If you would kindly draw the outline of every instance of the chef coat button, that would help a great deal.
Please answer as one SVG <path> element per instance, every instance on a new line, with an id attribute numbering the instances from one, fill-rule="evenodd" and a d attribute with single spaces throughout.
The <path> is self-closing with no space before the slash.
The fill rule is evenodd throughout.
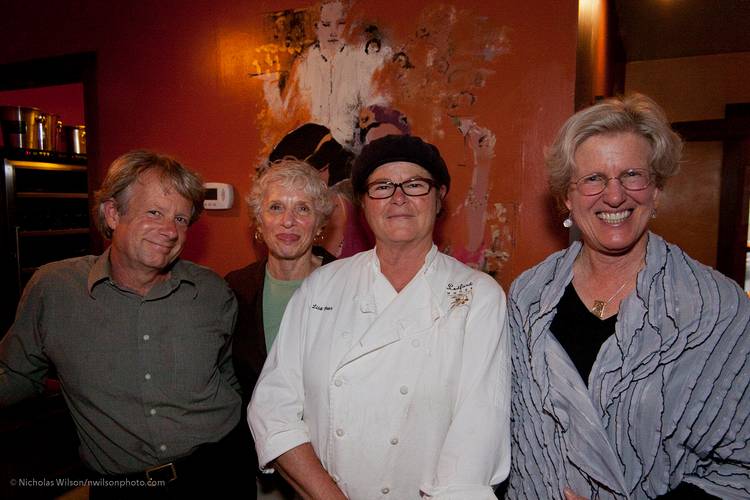
<path id="1" fill-rule="evenodd" d="M 412 345 L 414 348 L 418 348 L 420 345 L 420 341 L 418 339 L 414 339 L 413 341 L 412 339 Z"/>
<path id="2" fill-rule="evenodd" d="M 338 437 L 342 437 L 344 434 L 344 430 L 340 428 L 336 430 L 336 434 Z"/>
<path id="3" fill-rule="evenodd" d="M 406 395 L 408 392 L 408 387 L 404 385 L 400 387 L 400 392 L 402 395 Z"/>
<path id="4" fill-rule="evenodd" d="M 384 495 L 389 493 L 390 491 L 391 490 L 387 487 L 383 487 L 381 490 L 381 493 L 384 494 Z"/>
<path id="5" fill-rule="evenodd" d="M 337 379 L 334 381 L 334 385 L 337 387 L 341 387 L 343 384 L 342 380 L 341 379 Z"/>
<path id="6" fill-rule="evenodd" d="M 399 443 L 399 439 L 395 437 L 394 437 L 390 439 L 390 444 L 395 445 L 397 445 Z"/>

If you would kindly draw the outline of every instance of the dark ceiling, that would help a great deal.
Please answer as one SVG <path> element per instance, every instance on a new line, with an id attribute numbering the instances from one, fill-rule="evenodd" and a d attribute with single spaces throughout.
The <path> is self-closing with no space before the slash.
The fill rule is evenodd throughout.
<path id="1" fill-rule="evenodd" d="M 750 51 L 750 0 L 615 0 L 619 29 L 628 62 L 632 61 L 695 56 L 721 53 Z"/>

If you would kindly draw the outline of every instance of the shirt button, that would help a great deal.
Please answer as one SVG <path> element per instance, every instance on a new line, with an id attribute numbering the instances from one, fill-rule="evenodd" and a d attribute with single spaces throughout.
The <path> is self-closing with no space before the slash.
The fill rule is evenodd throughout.
<path id="1" fill-rule="evenodd" d="M 150 339 L 150 335 L 146 334 L 142 336 L 144 341 L 148 341 Z"/>
<path id="2" fill-rule="evenodd" d="M 399 439 L 395 437 L 390 439 L 390 444 L 395 445 L 397 445 L 399 443 Z"/>
<path id="3" fill-rule="evenodd" d="M 384 495 L 389 493 L 390 491 L 391 490 L 387 487 L 383 487 L 381 490 L 381 493 L 384 494 Z"/>
<path id="4" fill-rule="evenodd" d="M 150 380 L 151 379 L 151 375 L 150 373 L 146 373 L 144 377 L 146 380 Z"/>
<path id="5" fill-rule="evenodd" d="M 164 452 L 165 451 L 167 450 L 167 446 L 164 444 L 163 444 L 159 446 L 160 451 Z"/>
<path id="6" fill-rule="evenodd" d="M 414 339 L 413 341 L 412 339 L 412 345 L 414 348 L 418 348 L 420 345 L 420 341 L 418 339 Z"/>
<path id="7" fill-rule="evenodd" d="M 342 380 L 341 379 L 337 379 L 334 381 L 334 385 L 337 387 L 341 387 L 343 384 Z"/>
<path id="8" fill-rule="evenodd" d="M 340 479 L 338 475 L 334 474 L 332 476 L 333 481 L 337 483 L 341 480 Z"/>
<path id="9" fill-rule="evenodd" d="M 343 429 L 340 428 L 336 430 L 336 434 L 338 437 L 342 437 L 345 433 Z"/>
<path id="10" fill-rule="evenodd" d="M 156 415 L 157 411 L 157 410 L 152 408 L 152 410 L 151 408 L 149 412 L 151 416 Z"/>
<path id="11" fill-rule="evenodd" d="M 400 387 L 400 392 L 402 395 L 406 395 L 408 392 L 408 387 L 404 385 Z"/>

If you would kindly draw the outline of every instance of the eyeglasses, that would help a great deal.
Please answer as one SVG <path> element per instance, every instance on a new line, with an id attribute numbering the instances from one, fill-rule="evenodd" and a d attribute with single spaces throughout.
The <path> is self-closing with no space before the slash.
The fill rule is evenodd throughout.
<path id="1" fill-rule="evenodd" d="M 395 193 L 397 188 L 401 188 L 402 192 L 407 196 L 416 197 L 427 195 L 435 184 L 433 180 L 419 177 L 415 177 L 399 183 L 395 183 L 391 181 L 377 181 L 367 185 L 367 195 L 372 199 L 386 199 L 392 197 Z"/>
<path id="2" fill-rule="evenodd" d="M 608 177 L 601 173 L 595 173 L 584 176 L 573 182 L 581 194 L 585 196 L 593 196 L 602 193 L 606 188 L 610 180 L 615 179 L 619 181 L 623 188 L 629 191 L 639 191 L 648 187 L 653 180 L 653 176 L 648 170 L 640 169 L 630 169 L 621 173 L 615 177 Z"/>

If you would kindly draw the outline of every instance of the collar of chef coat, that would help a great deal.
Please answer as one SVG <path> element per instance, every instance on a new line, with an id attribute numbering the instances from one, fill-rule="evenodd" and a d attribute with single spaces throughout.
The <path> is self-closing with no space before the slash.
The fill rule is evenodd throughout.
<path id="1" fill-rule="evenodd" d="M 425 257 L 425 262 L 415 276 L 398 294 L 380 270 L 380 264 L 375 249 L 371 250 L 370 258 L 366 268 L 370 275 L 367 289 L 359 290 L 354 299 L 358 305 L 359 312 L 365 315 L 375 317 L 367 318 L 371 321 L 338 366 L 342 366 L 364 355 L 398 341 L 418 335 L 431 328 L 443 314 L 438 300 L 427 277 L 434 272 L 438 251 L 434 243 Z"/>

